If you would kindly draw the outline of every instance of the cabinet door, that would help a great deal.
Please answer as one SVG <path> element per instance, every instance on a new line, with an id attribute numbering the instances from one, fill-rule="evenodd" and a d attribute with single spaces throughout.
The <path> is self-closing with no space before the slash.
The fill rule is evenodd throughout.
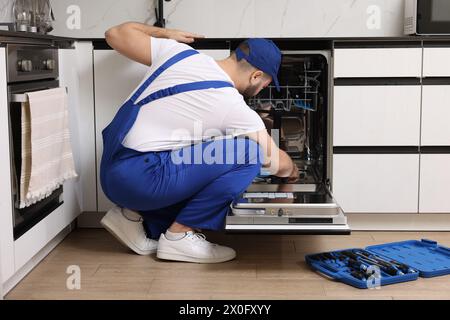
<path id="1" fill-rule="evenodd" d="M 450 213 L 450 154 L 421 154 L 420 167 L 420 190 L 419 213 Z"/>
<path id="2" fill-rule="evenodd" d="M 450 77 L 450 62 L 449 58 L 450 54 L 450 48 L 424 48 L 423 55 L 423 77 Z"/>
<path id="3" fill-rule="evenodd" d="M 423 85 L 422 116 L 421 145 L 426 146 L 441 146 L 443 145 L 450 146 L 450 84 L 448 85 Z"/>
<path id="4" fill-rule="evenodd" d="M 365 49 L 355 48 L 350 49 L 334 49 L 334 78 L 357 77 L 413 77 L 417 78 L 421 76 L 421 70 L 422 48 L 369 48 Z"/>
<path id="5" fill-rule="evenodd" d="M 97 188 L 98 204 L 98 211 L 106 211 L 110 209 L 113 204 L 107 199 L 102 190 L 99 178 L 100 163 L 103 150 L 102 130 L 109 124 L 120 107 L 142 81 L 149 67 L 126 58 L 115 51 L 111 50 L 94 50 L 95 107 L 96 139 Z"/>
<path id="6" fill-rule="evenodd" d="M 419 154 L 334 154 L 333 159 L 333 193 L 336 199 L 346 213 L 418 213 L 418 207 L 419 159 Z"/>
<path id="7" fill-rule="evenodd" d="M 334 86 L 333 123 L 333 146 L 418 146 L 420 133 L 420 104 L 421 88 L 417 85 L 400 85 L 396 86 Z"/>
<path id="8" fill-rule="evenodd" d="M 0 47 L 0 150 L 0 191 L 0 244 L 1 258 L 0 271 L 4 282 L 14 274 L 14 251 L 13 228 L 13 211 L 12 196 L 11 171 L 9 129 L 9 119 L 7 99 L 6 64 L 6 55 L 4 47 Z"/>
<path id="9" fill-rule="evenodd" d="M 70 211 L 72 215 L 76 215 L 83 211 L 96 211 L 95 184 L 96 186 L 95 171 L 95 138 L 94 115 L 93 82 L 92 57 L 92 42 L 75 42 L 75 49 L 59 49 L 59 76 L 60 86 L 68 88 L 69 120 L 74 161 L 78 178 L 68 180 L 64 185 L 64 203 L 65 209 Z"/>

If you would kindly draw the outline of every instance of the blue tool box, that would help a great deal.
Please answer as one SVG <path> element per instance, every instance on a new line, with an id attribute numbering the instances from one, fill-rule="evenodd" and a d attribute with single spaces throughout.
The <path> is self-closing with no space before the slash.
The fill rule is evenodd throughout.
<path id="1" fill-rule="evenodd" d="M 359 248 L 355 248 L 307 255 L 305 258 L 306 262 L 315 270 L 320 272 L 334 279 L 358 288 L 368 288 L 415 280 L 419 277 L 429 277 L 440 276 L 450 274 L 450 248 L 439 245 L 436 241 L 424 239 L 420 240 L 411 240 L 370 246 L 363 249 Z"/>

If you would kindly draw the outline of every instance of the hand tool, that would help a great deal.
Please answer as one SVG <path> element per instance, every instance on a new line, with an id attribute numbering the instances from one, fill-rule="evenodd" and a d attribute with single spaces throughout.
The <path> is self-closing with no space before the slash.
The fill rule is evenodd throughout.
<path id="1" fill-rule="evenodd" d="M 348 257 L 358 261 L 363 261 L 370 264 L 370 265 L 374 265 L 378 266 L 381 270 L 390 275 L 395 276 L 393 275 L 404 274 L 391 266 L 388 267 L 384 265 L 380 264 L 376 261 L 370 259 L 363 255 L 359 254 L 357 254 L 349 250 L 344 250 L 346 251 L 341 251 L 342 254 Z"/>
<path id="2" fill-rule="evenodd" d="M 382 258 L 381 257 L 372 255 L 372 259 L 374 259 L 382 263 L 390 264 L 395 266 L 403 272 L 406 273 L 415 273 L 418 272 L 407 265 L 404 264 L 396 261 L 394 260 L 388 260 L 390 261 L 385 260 Z M 363 251 L 358 251 L 362 254 L 366 256 L 370 255 L 367 252 Z"/>
<path id="3" fill-rule="evenodd" d="M 378 266 L 380 269 L 381 270 L 388 274 L 392 276 L 399 275 L 403 275 L 403 272 L 400 271 L 396 268 L 392 266 L 390 266 L 388 267 L 384 265 L 379 263 L 376 261 L 366 257 L 360 257 L 360 260 L 370 264 L 373 265 Z"/>
<path id="4" fill-rule="evenodd" d="M 365 272 L 367 272 L 367 271 L 369 267 L 367 265 L 360 261 L 355 260 L 351 258 L 349 260 L 348 258 L 347 264 L 348 266 L 353 268 L 357 270 L 361 270 Z"/>
<path id="5" fill-rule="evenodd" d="M 350 273 L 351 275 L 352 276 L 360 280 L 367 280 L 367 277 L 363 272 L 354 270 Z"/>

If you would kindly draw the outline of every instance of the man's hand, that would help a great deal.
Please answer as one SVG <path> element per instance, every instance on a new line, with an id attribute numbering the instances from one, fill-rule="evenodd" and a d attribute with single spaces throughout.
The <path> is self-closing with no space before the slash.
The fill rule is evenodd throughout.
<path id="1" fill-rule="evenodd" d="M 293 169 L 289 177 L 288 178 L 288 183 L 294 183 L 298 181 L 299 179 L 299 170 L 296 164 L 294 162 L 293 165 Z"/>
<path id="2" fill-rule="evenodd" d="M 180 30 L 172 29 L 166 29 L 167 38 L 175 40 L 179 42 L 190 43 L 194 42 L 196 38 L 204 38 L 204 36 Z"/>

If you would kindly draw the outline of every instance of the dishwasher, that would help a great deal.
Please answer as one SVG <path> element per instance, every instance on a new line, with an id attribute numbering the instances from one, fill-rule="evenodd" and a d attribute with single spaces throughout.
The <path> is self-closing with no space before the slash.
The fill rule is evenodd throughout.
<path id="1" fill-rule="evenodd" d="M 300 179 L 294 183 L 288 183 L 286 179 L 273 176 L 259 175 L 239 198 L 231 204 L 231 209 L 226 219 L 225 230 L 230 233 L 330 234 L 350 234 L 346 216 L 331 192 L 332 160 L 332 116 L 330 104 L 331 88 L 330 64 L 332 51 L 324 50 L 306 51 L 283 51 L 279 74 L 280 88 L 279 93 L 274 86 L 269 86 L 262 90 L 258 95 L 247 100 L 248 106 L 260 115 L 267 129 L 282 150 L 287 152 L 299 168 Z"/>

